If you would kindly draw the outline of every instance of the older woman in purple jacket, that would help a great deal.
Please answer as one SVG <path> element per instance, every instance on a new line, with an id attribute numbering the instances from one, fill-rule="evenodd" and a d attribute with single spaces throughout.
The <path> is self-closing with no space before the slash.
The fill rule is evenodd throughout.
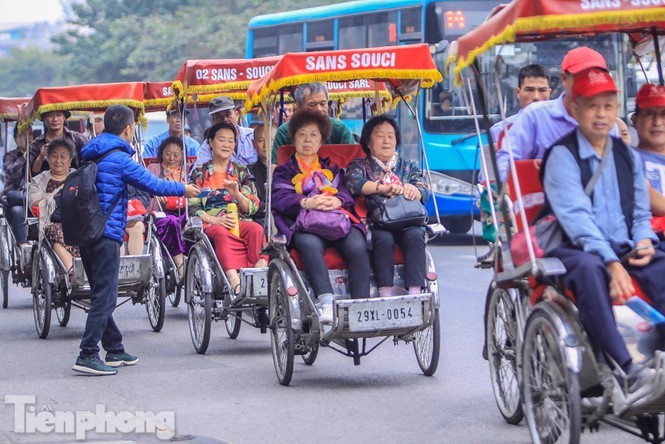
<path id="1" fill-rule="evenodd" d="M 344 185 L 344 172 L 338 167 L 330 164 L 329 159 L 323 159 L 318 156 L 318 152 L 331 131 L 330 119 L 325 115 L 304 109 L 295 113 L 290 121 L 289 130 L 296 152 L 286 163 L 277 167 L 273 173 L 272 194 L 272 207 L 278 232 L 286 236 L 288 244 L 299 252 L 303 259 L 306 277 L 319 301 L 320 319 L 322 323 L 332 323 L 332 304 L 334 297 L 324 257 L 325 248 L 331 247 L 337 250 L 347 262 L 350 282 L 351 298 L 369 298 L 370 280 L 370 262 L 365 240 L 366 228 L 361 222 L 353 223 L 351 230 L 346 236 L 336 240 L 328 240 L 312 233 L 294 230 L 296 220 L 301 211 L 312 209 L 323 211 L 330 211 L 342 208 L 353 213 L 353 197 Z"/>

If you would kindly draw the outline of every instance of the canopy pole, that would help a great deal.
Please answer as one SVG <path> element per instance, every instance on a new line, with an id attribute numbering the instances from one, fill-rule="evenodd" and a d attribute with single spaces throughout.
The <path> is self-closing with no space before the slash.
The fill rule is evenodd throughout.
<path id="1" fill-rule="evenodd" d="M 272 140 L 273 128 L 272 124 L 273 118 L 271 111 L 274 109 L 274 99 L 271 103 L 267 98 L 260 101 L 263 110 L 264 128 L 264 138 L 266 139 L 267 165 L 267 174 L 265 188 L 266 186 L 266 208 L 264 224 L 264 228 L 266 231 L 268 242 L 271 242 L 273 233 L 273 226 L 271 206 L 272 204 L 272 186 L 273 176 L 272 151 L 273 145 L 270 141 Z M 280 113 L 279 122 L 281 127 L 282 122 L 283 106 L 283 91 L 280 91 Z"/>
<path id="2" fill-rule="evenodd" d="M 365 124 L 367 120 L 366 105 L 366 99 L 364 98 L 362 98 L 362 109 L 363 125 Z"/>
<path id="3" fill-rule="evenodd" d="M 659 85 L 661 86 L 665 85 L 665 80 L 663 74 L 663 70 L 661 58 L 661 53 L 658 36 L 657 31 L 655 27 L 653 27 L 652 32 L 654 40 L 654 46 L 657 65 L 657 68 L 659 80 Z"/>
<path id="4" fill-rule="evenodd" d="M 377 115 L 382 115 L 383 113 L 383 109 L 381 99 L 379 83 L 380 82 L 376 81 L 374 83 L 375 94 L 375 98 L 377 109 Z"/>
<path id="5" fill-rule="evenodd" d="M 280 127 L 283 123 L 284 107 L 284 91 L 282 90 L 280 90 L 280 105 L 279 119 L 278 121 Z"/>

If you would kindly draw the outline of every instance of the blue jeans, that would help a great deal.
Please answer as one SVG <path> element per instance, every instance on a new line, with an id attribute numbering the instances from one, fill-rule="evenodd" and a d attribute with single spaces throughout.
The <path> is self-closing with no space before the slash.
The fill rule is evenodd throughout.
<path id="1" fill-rule="evenodd" d="M 7 198 L 7 219 L 13 232 L 17 244 L 21 244 L 27 242 L 24 201 L 24 193 L 21 191 L 9 191 L 6 196 Z"/>
<path id="2" fill-rule="evenodd" d="M 120 242 L 104 237 L 92 245 L 80 248 L 81 257 L 91 288 L 91 307 L 88 313 L 85 329 L 80 346 L 80 358 L 93 357 L 99 357 L 99 345 L 100 339 L 104 349 L 109 353 L 123 353 L 122 335 L 115 322 L 112 315 L 117 303 L 118 287 L 118 279 L 120 263 Z"/>

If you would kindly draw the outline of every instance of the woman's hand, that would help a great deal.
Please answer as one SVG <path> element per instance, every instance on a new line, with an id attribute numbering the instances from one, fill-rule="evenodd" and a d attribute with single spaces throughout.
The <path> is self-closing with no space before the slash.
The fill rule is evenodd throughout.
<path id="1" fill-rule="evenodd" d="M 239 200 L 239 195 L 241 196 L 239 184 L 237 181 L 233 180 L 227 180 L 223 183 L 227 191 L 231 194 L 237 199 Z"/>
<path id="2" fill-rule="evenodd" d="M 228 229 L 234 228 L 235 224 L 234 219 L 225 214 L 221 213 L 220 215 L 216 216 L 208 215 L 205 221 L 211 225 L 217 225 L 222 226 Z"/>
<path id="3" fill-rule="evenodd" d="M 379 194 L 389 197 L 391 197 L 402 194 L 404 190 L 402 186 L 394 183 L 389 184 L 383 184 L 379 185 Z"/>
<path id="4" fill-rule="evenodd" d="M 422 196 L 420 191 L 413 185 L 408 183 L 404 185 L 403 190 L 404 197 L 409 200 L 420 200 Z"/>
<path id="5" fill-rule="evenodd" d="M 334 196 L 318 195 L 311 197 L 307 198 L 306 204 L 308 209 L 315 209 L 321 211 L 330 211 L 338 208 L 342 205 L 342 201 L 338 198 Z"/>
<path id="6" fill-rule="evenodd" d="M 164 196 L 160 196 L 156 197 L 157 200 L 160 204 L 165 205 L 167 200 L 168 199 Z"/>

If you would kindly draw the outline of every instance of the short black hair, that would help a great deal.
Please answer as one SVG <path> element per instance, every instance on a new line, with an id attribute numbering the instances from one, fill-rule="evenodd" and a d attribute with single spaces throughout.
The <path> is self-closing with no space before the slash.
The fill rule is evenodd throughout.
<path id="1" fill-rule="evenodd" d="M 396 146 L 400 146 L 401 138 L 399 128 L 395 120 L 385 115 L 377 115 L 368 120 L 363 127 L 359 141 L 360 144 L 364 152 L 369 156 L 371 153 L 369 147 L 369 142 L 373 132 L 376 127 L 384 123 L 389 123 L 394 128 L 396 137 Z"/>
<path id="2" fill-rule="evenodd" d="M 518 87 L 522 88 L 521 87 L 523 83 L 525 78 L 529 77 L 538 78 L 543 78 L 547 79 L 549 84 L 549 76 L 547 71 L 542 65 L 536 64 L 529 64 L 521 68 L 518 73 Z"/>
<path id="3" fill-rule="evenodd" d="M 62 147 L 66 148 L 70 154 L 70 156 L 74 159 L 75 151 L 73 144 L 64 138 L 59 138 L 50 142 L 47 146 L 47 157 L 51 155 L 55 148 Z"/>
<path id="4" fill-rule="evenodd" d="M 13 129 L 13 136 L 14 140 L 16 140 L 18 136 L 19 130 L 19 125 L 20 124 L 16 123 Z"/>
<path id="5" fill-rule="evenodd" d="M 124 131 L 126 127 L 134 122 L 134 112 L 129 107 L 122 105 L 113 105 L 107 109 L 104 115 L 104 132 L 116 135 L 120 135 Z"/>
<path id="6" fill-rule="evenodd" d="M 322 142 L 325 144 L 329 138 L 332 130 L 332 124 L 330 118 L 326 115 L 318 111 L 303 108 L 295 111 L 288 123 L 288 131 L 292 141 L 295 141 L 295 135 L 299 129 L 306 125 L 311 124 L 317 125 L 322 137 Z"/>
<path id="7" fill-rule="evenodd" d="M 156 158 L 160 164 L 163 160 L 163 153 L 166 147 L 171 144 L 177 144 L 182 152 L 183 148 L 183 143 L 181 138 L 173 136 L 170 136 L 163 140 L 160 144 L 157 149 L 157 154 Z"/>
<path id="8" fill-rule="evenodd" d="M 209 144 L 211 144 L 211 142 L 215 137 L 218 131 L 222 129 L 227 129 L 232 131 L 234 135 L 236 147 L 238 143 L 238 135 L 236 127 L 232 124 L 227 122 L 219 122 L 210 127 L 206 132 L 205 137 Z"/>

